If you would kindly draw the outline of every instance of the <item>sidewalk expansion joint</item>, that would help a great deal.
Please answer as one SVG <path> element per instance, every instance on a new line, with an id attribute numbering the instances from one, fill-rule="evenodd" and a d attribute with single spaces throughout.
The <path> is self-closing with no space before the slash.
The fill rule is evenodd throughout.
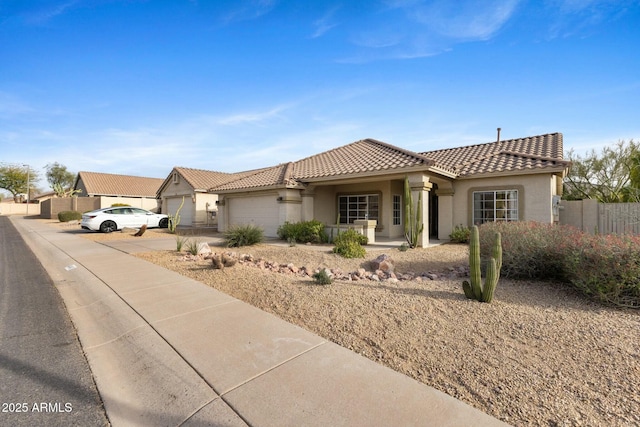
<path id="1" fill-rule="evenodd" d="M 237 385 L 230 388 L 221 393 L 219 393 L 221 398 L 226 401 L 224 398 L 225 395 L 239 388 L 272 371 L 318 348 L 322 346 L 327 344 L 327 341 L 323 341 L 289 358 L 269 368 L 264 371 L 259 373 Z"/>

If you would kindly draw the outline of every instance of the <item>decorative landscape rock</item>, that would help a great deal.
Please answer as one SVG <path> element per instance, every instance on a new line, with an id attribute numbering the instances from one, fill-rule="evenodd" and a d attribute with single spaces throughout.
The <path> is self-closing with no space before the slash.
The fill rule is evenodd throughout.
<path id="1" fill-rule="evenodd" d="M 459 266 L 443 272 L 433 272 L 429 271 L 420 273 L 410 271 L 403 273 L 397 272 L 390 256 L 383 254 L 369 263 L 372 267 L 371 272 L 362 267 L 355 271 L 345 272 L 339 268 L 319 267 L 313 269 L 306 266 L 299 267 L 292 263 L 281 263 L 260 258 L 255 258 L 250 254 L 239 254 L 235 252 L 224 252 L 220 253 L 202 253 L 198 255 L 186 254 L 181 258 L 185 261 L 193 261 L 205 259 L 211 259 L 213 269 L 222 269 L 239 264 L 275 273 L 303 277 L 310 277 L 324 270 L 333 281 L 358 281 L 381 282 L 392 284 L 414 280 L 419 282 L 435 280 L 447 280 L 465 276 L 469 270 L 468 266 Z M 379 268 L 373 269 L 373 265 Z"/>
<path id="2" fill-rule="evenodd" d="M 382 254 L 375 259 L 370 262 L 372 270 L 381 270 L 385 272 L 394 271 L 395 267 L 393 261 L 390 256 L 386 254 Z"/>

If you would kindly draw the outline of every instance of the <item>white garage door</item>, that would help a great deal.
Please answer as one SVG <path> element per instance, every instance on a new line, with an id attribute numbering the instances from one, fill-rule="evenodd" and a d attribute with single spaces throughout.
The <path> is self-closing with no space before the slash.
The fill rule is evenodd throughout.
<path id="1" fill-rule="evenodd" d="M 179 226 L 192 226 L 194 218 L 193 213 L 193 205 L 191 197 L 188 196 L 184 198 L 184 204 L 180 210 L 179 214 L 180 218 Z M 175 215 L 182 202 L 182 197 L 177 198 L 171 198 L 167 199 L 167 204 L 168 212 L 162 212 L 171 215 Z"/>
<path id="2" fill-rule="evenodd" d="M 264 235 L 268 237 L 276 237 L 279 224 L 279 206 L 277 202 L 277 194 L 266 196 L 226 199 L 229 206 L 229 225 L 241 225 L 252 224 L 261 227 L 264 231 Z"/>

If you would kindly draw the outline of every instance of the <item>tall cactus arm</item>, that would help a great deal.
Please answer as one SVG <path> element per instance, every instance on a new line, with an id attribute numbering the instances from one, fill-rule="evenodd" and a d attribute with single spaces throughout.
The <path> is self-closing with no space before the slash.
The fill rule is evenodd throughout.
<path id="1" fill-rule="evenodd" d="M 497 285 L 499 273 L 497 269 L 497 264 L 495 258 L 490 258 L 487 268 L 487 274 L 484 287 L 482 291 L 482 299 L 479 301 L 490 303 L 493 299 L 494 293 Z"/>
<path id="2" fill-rule="evenodd" d="M 471 283 L 471 287 L 475 296 L 478 301 L 481 301 L 482 297 L 481 265 L 479 233 L 478 226 L 473 225 L 471 232 L 469 248 L 470 275 Z"/>

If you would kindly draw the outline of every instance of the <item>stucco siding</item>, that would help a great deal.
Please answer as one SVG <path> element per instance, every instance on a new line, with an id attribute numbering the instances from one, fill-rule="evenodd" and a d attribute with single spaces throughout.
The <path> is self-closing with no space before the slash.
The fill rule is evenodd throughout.
<path id="1" fill-rule="evenodd" d="M 535 221 L 547 223 L 553 223 L 552 204 L 552 197 L 555 193 L 555 182 L 550 174 L 534 174 L 527 175 L 487 178 L 480 178 L 469 180 L 460 180 L 453 183 L 454 192 L 453 199 L 453 225 L 471 226 L 472 219 L 471 192 L 476 191 L 488 191 L 496 189 L 505 189 L 510 188 L 519 189 L 519 219 L 526 221 Z"/>

